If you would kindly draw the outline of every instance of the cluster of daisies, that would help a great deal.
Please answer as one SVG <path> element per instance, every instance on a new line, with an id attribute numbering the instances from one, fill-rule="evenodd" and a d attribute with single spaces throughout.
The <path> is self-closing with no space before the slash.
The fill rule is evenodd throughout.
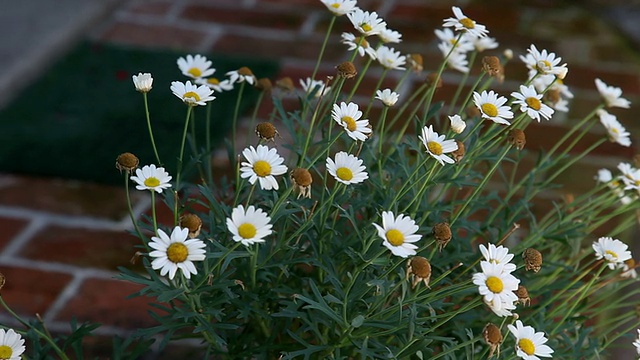
<path id="1" fill-rule="evenodd" d="M 626 205 L 638 200 L 640 196 L 640 169 L 626 162 L 620 162 L 617 167 L 619 173 L 614 177 L 611 171 L 605 168 L 599 170 L 596 177 L 596 180 L 607 185 L 618 197 L 622 204 Z"/>

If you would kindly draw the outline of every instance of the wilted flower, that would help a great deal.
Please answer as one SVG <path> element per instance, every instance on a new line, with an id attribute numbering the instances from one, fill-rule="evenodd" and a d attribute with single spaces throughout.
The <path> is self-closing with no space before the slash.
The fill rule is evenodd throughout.
<path id="1" fill-rule="evenodd" d="M 500 358 L 500 346 L 503 340 L 503 337 L 499 328 L 495 324 L 491 323 L 487 323 L 483 330 L 483 338 L 485 342 L 489 345 L 489 353 L 488 358 L 491 358 L 497 349 L 497 357 Z"/>
<path id="2" fill-rule="evenodd" d="M 412 277 L 412 288 L 414 288 L 422 281 L 429 289 L 429 284 L 431 273 L 431 266 L 429 262 L 426 258 L 419 256 L 415 256 L 410 259 L 407 263 L 406 278 Z"/>
<path id="3" fill-rule="evenodd" d="M 542 262 L 542 254 L 537 250 L 532 248 L 528 248 L 523 252 L 522 256 L 524 260 L 525 264 L 525 268 L 527 271 L 531 270 L 537 273 L 541 268 Z"/>

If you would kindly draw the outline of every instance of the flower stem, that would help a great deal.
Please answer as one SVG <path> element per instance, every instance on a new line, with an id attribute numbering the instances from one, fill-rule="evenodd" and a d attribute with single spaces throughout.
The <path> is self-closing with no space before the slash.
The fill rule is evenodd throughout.
<path id="1" fill-rule="evenodd" d="M 159 166 L 163 164 L 162 163 L 158 154 L 152 129 L 150 118 L 149 108 L 148 104 L 147 93 L 143 91 L 143 98 L 144 102 L 146 119 L 149 133 L 152 146 L 155 156 Z"/>

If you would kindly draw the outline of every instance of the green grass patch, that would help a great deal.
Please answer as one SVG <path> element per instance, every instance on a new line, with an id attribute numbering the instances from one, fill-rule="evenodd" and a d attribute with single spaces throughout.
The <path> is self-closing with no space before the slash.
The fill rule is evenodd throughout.
<path id="1" fill-rule="evenodd" d="M 82 43 L 49 69 L 47 73 L 23 92 L 10 104 L 0 111 L 0 172 L 58 177 L 112 184 L 121 183 L 121 176 L 114 166 L 117 155 L 123 152 L 132 152 L 140 158 L 141 165 L 156 163 L 148 133 L 142 95 L 135 90 L 130 76 L 139 72 L 150 72 L 154 78 L 153 89 L 148 95 L 152 125 L 161 160 L 171 174 L 175 170 L 187 108 L 170 90 L 171 81 L 187 81 L 178 68 L 175 60 L 188 53 L 122 47 L 104 44 Z M 213 116 L 212 137 L 214 147 L 221 145 L 223 136 L 230 130 L 238 89 L 217 94 L 211 106 Z M 252 59 L 232 58 L 217 54 L 202 54 L 209 58 L 217 70 L 214 76 L 224 78 L 227 71 L 235 70 L 242 66 L 249 66 L 257 77 L 273 77 L 278 69 L 276 63 Z M 205 107 L 195 107 L 196 138 L 198 146 L 204 146 Z M 246 86 L 240 111 L 245 111 L 255 103 L 259 90 Z M 188 144 L 185 154 L 189 153 Z"/>

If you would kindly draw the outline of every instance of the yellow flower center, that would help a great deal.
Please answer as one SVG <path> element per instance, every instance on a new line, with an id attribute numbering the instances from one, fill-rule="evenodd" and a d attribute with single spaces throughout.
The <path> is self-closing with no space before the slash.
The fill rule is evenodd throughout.
<path id="1" fill-rule="evenodd" d="M 183 96 L 184 99 L 188 98 L 192 98 L 196 100 L 194 101 L 200 101 L 200 97 L 199 96 L 196 92 L 190 91 L 188 92 L 186 92 Z"/>
<path id="2" fill-rule="evenodd" d="M 207 79 L 207 81 L 209 84 L 215 85 L 219 85 L 220 83 L 219 79 L 215 78 L 211 78 Z"/>
<path id="3" fill-rule="evenodd" d="M 9 359 L 12 357 L 13 353 L 13 351 L 11 347 L 6 345 L 1 345 L 0 348 L 0 359 Z"/>
<path id="4" fill-rule="evenodd" d="M 331 7 L 335 8 L 336 9 L 340 8 L 340 3 L 336 2 L 332 4 L 331 3 Z"/>
<path id="5" fill-rule="evenodd" d="M 353 177 L 353 173 L 351 170 L 351 169 L 345 167 L 341 167 L 336 170 L 336 175 L 342 180 L 346 181 L 350 181 Z"/>
<path id="6" fill-rule="evenodd" d="M 441 144 L 435 141 L 431 141 L 427 143 L 427 147 L 430 153 L 434 154 L 435 155 L 441 155 L 443 152 Z"/>
<path id="7" fill-rule="evenodd" d="M 518 340 L 518 345 L 520 349 L 528 355 L 533 355 L 535 352 L 535 346 L 533 342 L 529 339 L 525 338 Z"/>
<path id="8" fill-rule="evenodd" d="M 606 254 L 610 255 L 613 259 L 617 259 L 618 257 L 617 253 L 614 252 L 610 250 L 606 250 L 605 253 Z"/>
<path id="9" fill-rule="evenodd" d="M 197 78 L 202 76 L 202 72 L 199 68 L 195 67 L 191 68 L 186 72 Z"/>
<path id="10" fill-rule="evenodd" d="M 459 21 L 465 28 L 469 29 L 473 29 L 475 26 L 475 22 L 472 20 L 468 18 L 464 18 L 459 20 Z"/>
<path id="11" fill-rule="evenodd" d="M 486 283 L 488 289 L 494 293 L 499 293 L 503 291 L 504 285 L 501 279 L 495 276 L 491 276 L 487 278 Z"/>
<path id="12" fill-rule="evenodd" d="M 357 39 L 356 37 L 355 43 L 357 44 L 359 43 L 362 48 L 369 48 L 369 44 L 368 41 L 366 41 L 364 37 L 358 37 Z"/>
<path id="13" fill-rule="evenodd" d="M 256 174 L 261 177 L 263 177 L 267 176 L 271 174 L 271 166 L 268 162 L 263 160 L 259 160 L 253 165 L 253 169 Z"/>
<path id="14" fill-rule="evenodd" d="M 485 103 L 483 104 L 482 104 L 481 108 L 484 114 L 490 117 L 495 117 L 498 115 L 498 111 L 497 107 L 493 104 L 489 103 Z"/>
<path id="15" fill-rule="evenodd" d="M 550 62 L 546 60 L 539 60 L 536 65 L 538 71 L 543 73 L 551 69 L 551 65 L 552 66 Z"/>
<path id="16" fill-rule="evenodd" d="M 160 180 L 154 177 L 150 177 L 144 180 L 144 185 L 148 187 L 152 188 L 156 187 L 160 185 Z"/>
<path id="17" fill-rule="evenodd" d="M 389 243 L 393 245 L 394 246 L 399 246 L 403 244 L 404 242 L 404 235 L 399 230 L 395 229 L 390 230 L 386 232 L 386 237 Z"/>
<path id="18" fill-rule="evenodd" d="M 617 128 L 610 128 L 609 131 L 614 134 L 617 135 L 619 134 L 619 132 Z"/>
<path id="19" fill-rule="evenodd" d="M 249 223 L 244 223 L 238 227 L 238 232 L 241 237 L 245 239 L 250 239 L 256 236 L 257 230 L 255 226 L 253 224 Z"/>
<path id="20" fill-rule="evenodd" d="M 540 100 L 534 97 L 529 97 L 525 99 L 526 104 L 531 108 L 537 111 L 539 111 L 541 107 L 541 103 Z"/>
<path id="21" fill-rule="evenodd" d="M 368 32 L 372 30 L 371 24 L 370 26 L 368 23 L 361 23 L 360 26 L 364 32 Z"/>
<path id="22" fill-rule="evenodd" d="M 357 127 L 356 125 L 356 121 L 352 118 L 348 116 L 343 116 L 341 119 L 346 126 L 349 131 L 355 131 Z"/>
<path id="23" fill-rule="evenodd" d="M 188 255 L 188 248 L 184 244 L 179 242 L 175 242 L 168 247 L 166 252 L 168 259 L 174 263 L 182 263 L 187 259 Z"/>

